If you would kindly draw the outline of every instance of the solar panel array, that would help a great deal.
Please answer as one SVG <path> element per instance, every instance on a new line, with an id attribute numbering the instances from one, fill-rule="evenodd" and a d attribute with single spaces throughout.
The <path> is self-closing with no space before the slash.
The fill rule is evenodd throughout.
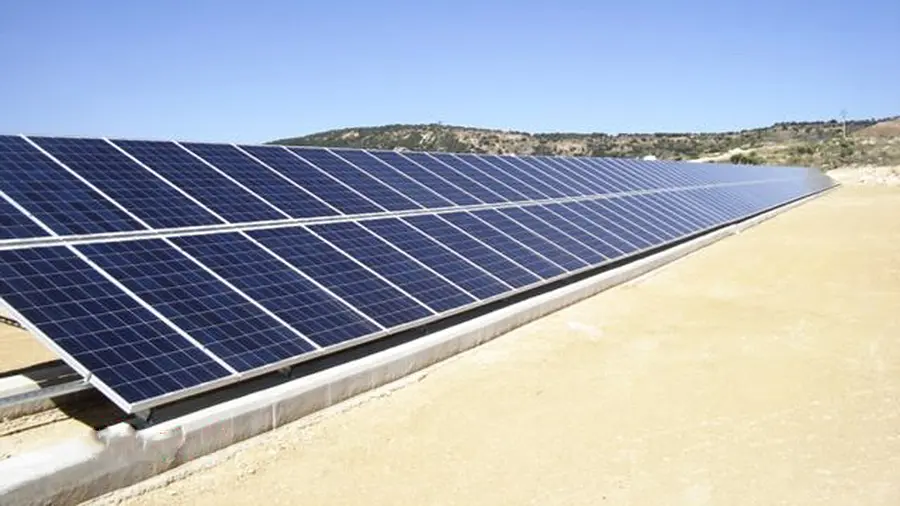
<path id="1" fill-rule="evenodd" d="M 95 139 L 0 136 L 0 296 L 6 309 L 126 412 L 142 410 L 426 323 L 656 248 L 826 189 L 834 184 L 819 172 L 807 169 L 699 164 L 591 158 L 423 153 Z"/>

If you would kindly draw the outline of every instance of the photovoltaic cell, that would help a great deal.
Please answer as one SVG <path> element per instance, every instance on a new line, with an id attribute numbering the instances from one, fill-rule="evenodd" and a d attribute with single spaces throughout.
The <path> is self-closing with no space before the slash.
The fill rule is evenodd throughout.
<path id="1" fill-rule="evenodd" d="M 368 151 L 369 154 L 387 163 L 404 174 L 414 179 L 424 186 L 431 189 L 441 196 L 454 204 L 461 205 L 476 205 L 481 203 L 478 199 L 467 193 L 450 182 L 446 173 L 452 171 L 445 167 L 441 168 L 443 173 L 434 171 L 412 161 L 408 158 L 395 152 L 381 151 Z"/>
<path id="2" fill-rule="evenodd" d="M 337 223 L 312 226 L 312 230 L 364 264 L 437 312 L 448 311 L 475 301 L 472 297 L 383 242 L 355 223 Z"/>
<path id="3" fill-rule="evenodd" d="M 597 246 L 598 250 L 606 256 L 613 259 L 635 251 L 640 248 L 627 240 L 626 235 L 619 227 L 613 227 L 607 223 L 601 223 L 597 216 L 592 215 L 584 208 L 575 203 L 547 205 L 547 208 L 594 235 L 597 239 L 608 246 Z"/>
<path id="4" fill-rule="evenodd" d="M 451 213 L 442 215 L 441 217 L 499 252 L 508 258 L 523 266 L 544 279 L 555 277 L 565 272 L 562 268 L 493 227 L 470 213 Z"/>
<path id="5" fill-rule="evenodd" d="M 588 264 L 604 262 L 606 258 L 577 239 L 569 234 L 569 230 L 565 230 L 561 227 L 567 222 L 542 210 L 537 206 L 530 206 L 526 208 L 518 208 L 504 209 L 497 211 L 534 234 L 551 243 L 556 249 L 560 249 L 567 255 L 563 256 L 569 264 L 564 266 L 570 269 L 577 269 Z"/>
<path id="6" fill-rule="evenodd" d="M 202 162 L 174 143 L 170 142 L 142 141 L 114 141 L 122 148 L 187 193 L 208 207 L 229 222 L 236 223 L 284 219 L 284 215 Z M 166 200 L 158 200 L 157 204 L 167 204 Z"/>
<path id="7" fill-rule="evenodd" d="M 301 227 L 293 227 L 250 232 L 251 236 L 258 240 L 277 254 L 385 327 L 395 327 L 430 316 L 432 312 L 427 309 L 353 261 L 348 257 L 314 236 Z"/>
<path id="8" fill-rule="evenodd" d="M 484 186 L 473 179 L 465 175 L 463 170 L 457 169 L 457 164 L 461 167 L 465 166 L 460 160 L 447 156 L 434 155 L 423 153 L 405 153 L 401 155 L 439 175 L 473 197 L 484 203 L 492 203 L 507 202 L 506 198 Z"/>
<path id="9" fill-rule="evenodd" d="M 559 198 L 570 196 L 568 191 L 562 191 L 554 187 L 555 182 L 549 177 L 531 166 L 527 165 L 514 157 L 490 155 L 480 155 L 481 158 L 495 166 L 499 170 L 505 172 L 519 181 L 531 192 L 535 199 Z"/>
<path id="10" fill-rule="evenodd" d="M 265 146 L 240 146 L 245 150 L 264 163 L 315 195 L 346 214 L 361 214 L 383 212 L 383 209 L 321 171 L 307 162 L 299 158 L 283 147 Z"/>
<path id="11" fill-rule="evenodd" d="M 384 161 L 364 151 L 343 150 L 338 152 L 339 156 L 353 164 L 367 174 L 373 176 L 387 186 L 423 207 L 434 208 L 450 207 L 454 204 L 435 192 L 417 182 L 413 179 L 405 176 Z"/>
<path id="12" fill-rule="evenodd" d="M 539 225 L 539 221 L 532 218 L 526 218 L 519 209 L 501 211 L 492 210 L 478 211 L 473 214 L 504 233 L 530 248 L 561 267 L 567 271 L 576 270 L 586 265 L 586 263 L 564 249 L 556 245 L 537 231 L 519 223 L 515 220 L 523 219 L 531 225 L 537 226 L 541 233 L 550 233 L 550 227 Z M 551 236 L 558 240 L 562 240 L 562 234 Z M 517 219 L 510 218 L 510 213 Z"/>
<path id="13" fill-rule="evenodd" d="M 618 257 L 621 253 L 576 224 L 552 210 L 562 206 L 556 205 L 555 207 L 547 206 L 532 206 L 524 208 L 530 213 L 539 218 L 549 226 L 577 241 L 569 251 L 590 264 L 602 263 L 611 258 Z M 578 248 L 578 244 L 585 245 Z M 561 246 L 565 243 L 556 243 Z"/>
<path id="14" fill-rule="evenodd" d="M 61 349 L 127 402 L 134 403 L 192 388 L 229 376 L 229 372 L 161 321 L 65 247 L 51 247 L 0 251 L 0 296 Z"/>
<path id="15" fill-rule="evenodd" d="M 0 179 L 1 190 L 58 234 L 63 235 L 99 233 L 142 229 L 141 225 L 44 154 L 20 137 L 0 136 L 0 166 L 3 170 Z M 2 236 L 21 237 L 17 234 L 43 235 L 36 226 L 14 209 L 3 211 L 4 222 L 9 221 L 11 228 L 0 232 Z"/>
<path id="16" fill-rule="evenodd" d="M 414 202 L 397 191 L 392 189 L 338 156 L 324 149 L 308 148 L 288 148 L 293 152 L 320 169 L 354 189 L 385 209 L 395 211 L 422 208 L 422 206 Z"/>
<path id="17" fill-rule="evenodd" d="M 0 240 L 30 238 L 42 236 L 48 235 L 43 229 L 38 226 L 24 214 L 4 200 L 0 199 Z"/>
<path id="18" fill-rule="evenodd" d="M 219 223 L 214 217 L 169 186 L 106 142 L 100 139 L 73 139 L 32 137 L 33 141 L 52 154 L 129 211 L 155 228 L 169 228 L 208 225 Z"/>
<path id="19" fill-rule="evenodd" d="M 600 226 L 609 229 L 630 243 L 636 245 L 642 250 L 663 242 L 663 237 L 656 232 L 637 222 L 634 216 L 623 213 L 621 209 L 610 205 L 607 199 L 590 201 L 583 201 L 577 204 L 573 204 L 573 207 L 586 209 L 591 214 L 587 215 Z"/>
<path id="20" fill-rule="evenodd" d="M 381 329 L 352 310 L 350 306 L 341 302 L 242 235 L 235 233 L 203 236 L 190 236 L 174 239 L 175 243 L 215 272 L 322 347 L 337 344 L 376 332 Z"/>
<path id="21" fill-rule="evenodd" d="M 500 192 L 511 201 L 525 201 L 544 198 L 539 192 L 528 187 L 516 179 L 506 171 L 499 169 L 486 161 L 481 157 L 477 155 L 467 154 L 457 154 L 453 156 L 474 167 L 468 174 L 479 178 L 478 180 L 484 184 L 489 184 L 492 190 Z"/>
<path id="22" fill-rule="evenodd" d="M 406 217 L 403 221 L 413 226 L 423 233 L 439 241 L 513 287 L 520 288 L 542 280 L 523 267 L 515 263 L 502 254 L 464 232 L 438 216 L 429 216 Z"/>
<path id="23" fill-rule="evenodd" d="M 251 190 L 267 201 L 295 218 L 326 216 L 339 214 L 303 190 L 287 182 L 275 173 L 246 155 L 233 146 L 217 144 L 183 143 L 182 145 L 201 157 Z"/>
<path id="24" fill-rule="evenodd" d="M 479 299 L 486 299 L 506 291 L 509 287 L 465 259 L 463 255 L 454 253 L 450 248 L 422 233 L 399 219 L 368 220 L 361 223 L 363 227 L 383 238 Z"/>
<path id="25" fill-rule="evenodd" d="M 128 288 L 217 356 L 239 371 L 247 371 L 312 351 L 316 349 L 289 329 L 242 297 L 161 239 L 91 244 L 77 247 L 84 253 Z"/>
<path id="26" fill-rule="evenodd" d="M 436 160 L 450 166 L 468 179 L 475 181 L 479 185 L 487 189 L 488 193 L 496 195 L 496 197 L 488 198 L 481 198 L 486 202 L 501 202 L 505 201 L 514 202 L 528 200 L 524 195 L 505 185 L 501 184 L 495 179 L 472 164 L 453 154 L 443 153 L 431 153 L 430 155 Z"/>

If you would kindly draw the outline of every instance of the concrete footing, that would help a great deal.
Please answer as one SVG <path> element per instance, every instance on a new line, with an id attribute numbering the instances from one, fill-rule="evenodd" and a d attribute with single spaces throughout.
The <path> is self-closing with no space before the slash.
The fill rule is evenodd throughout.
<path id="1" fill-rule="evenodd" d="M 285 424 L 361 393 L 386 384 L 496 337 L 512 329 L 606 289 L 637 277 L 725 237 L 739 232 L 771 217 L 803 203 L 816 195 L 716 231 L 626 265 L 536 296 L 454 326 L 377 353 L 298 379 L 219 404 L 137 431 L 127 424 L 118 424 L 96 433 L 94 439 L 72 441 L 0 462 L 0 503 L 7 505 L 71 505 L 138 482 L 184 463 Z"/>

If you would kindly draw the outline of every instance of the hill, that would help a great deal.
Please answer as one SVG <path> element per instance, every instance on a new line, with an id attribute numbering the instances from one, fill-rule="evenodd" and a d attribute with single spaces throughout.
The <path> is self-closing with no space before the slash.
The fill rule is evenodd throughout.
<path id="1" fill-rule="evenodd" d="M 359 127 L 334 130 L 298 137 L 276 140 L 275 144 L 412 150 L 512 154 L 537 154 L 583 156 L 638 157 L 652 155 L 660 159 L 683 160 L 734 161 L 744 163 L 788 164 L 828 169 L 849 165 L 881 165 L 900 164 L 900 118 L 888 118 L 884 120 L 869 119 L 846 121 L 847 138 L 839 121 L 785 122 L 762 128 L 716 133 L 634 133 L 616 134 L 594 133 L 531 133 L 434 124 L 410 125 L 401 124 L 373 127 Z"/>

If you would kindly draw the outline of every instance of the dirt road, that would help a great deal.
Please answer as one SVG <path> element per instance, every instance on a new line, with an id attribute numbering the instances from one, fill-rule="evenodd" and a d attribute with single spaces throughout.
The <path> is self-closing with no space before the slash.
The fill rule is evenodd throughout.
<path id="1" fill-rule="evenodd" d="M 605 292 L 430 369 L 401 389 L 385 390 L 288 426 L 178 471 L 196 470 L 190 476 L 138 496 L 133 488 L 110 497 L 130 505 L 401 505 L 597 504 L 628 505 L 779 504 L 900 505 L 900 190 L 886 188 L 845 188 L 697 253 L 640 281 Z"/>

